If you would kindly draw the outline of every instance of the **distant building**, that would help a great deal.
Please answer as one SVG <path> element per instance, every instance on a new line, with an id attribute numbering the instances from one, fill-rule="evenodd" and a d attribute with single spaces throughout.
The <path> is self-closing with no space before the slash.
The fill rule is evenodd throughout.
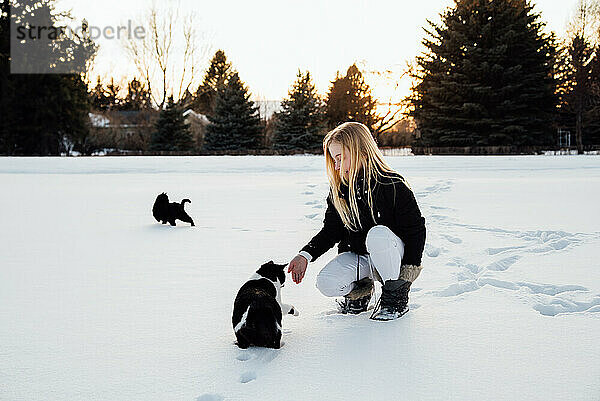
<path id="1" fill-rule="evenodd" d="M 281 100 L 255 100 L 254 103 L 258 107 L 259 111 L 260 118 L 264 120 L 268 120 L 272 117 L 274 113 L 281 110 Z"/>
<path id="2" fill-rule="evenodd" d="M 206 127 L 210 122 L 208 118 L 203 114 L 197 113 L 191 109 L 187 109 L 183 114 L 186 123 L 190 125 L 190 130 L 194 139 L 195 144 L 197 150 L 201 150 L 203 146 L 205 137 Z"/>
<path id="3" fill-rule="evenodd" d="M 158 117 L 158 113 L 154 110 L 144 110 L 142 111 L 115 111 L 97 112 L 89 113 L 91 138 L 98 147 L 123 150 L 144 150 L 148 147 L 155 122 Z"/>
<path id="4" fill-rule="evenodd" d="M 122 150 L 146 150 L 149 146 L 159 112 L 152 110 L 146 110 L 142 111 L 113 111 L 89 113 L 92 138 L 97 143 L 100 148 L 106 148 Z M 190 125 L 190 130 L 194 139 L 197 151 L 201 149 L 204 141 L 206 127 L 209 123 L 208 118 L 204 115 L 189 109 L 183 113 L 186 123 Z"/>

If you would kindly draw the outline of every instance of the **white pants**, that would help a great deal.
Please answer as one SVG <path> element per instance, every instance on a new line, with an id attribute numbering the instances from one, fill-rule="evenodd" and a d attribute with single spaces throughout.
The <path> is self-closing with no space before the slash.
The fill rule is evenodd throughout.
<path id="1" fill-rule="evenodd" d="M 354 282 L 366 277 L 374 278 L 382 282 L 398 279 L 400 275 L 401 263 L 404 252 L 404 242 L 386 226 L 378 225 L 370 229 L 366 238 L 366 247 L 369 255 L 361 255 L 351 252 L 346 252 L 339 254 L 326 265 L 317 276 L 316 286 L 323 295 L 333 297 L 347 295 L 354 287 Z"/>

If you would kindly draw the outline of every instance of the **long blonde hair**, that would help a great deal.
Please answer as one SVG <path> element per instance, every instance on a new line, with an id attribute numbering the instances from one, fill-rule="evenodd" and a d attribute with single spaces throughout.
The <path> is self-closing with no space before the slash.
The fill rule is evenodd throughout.
<path id="1" fill-rule="evenodd" d="M 333 203 L 346 227 L 353 231 L 359 230 L 362 226 L 359 215 L 355 185 L 358 175 L 362 174 L 367 194 L 367 201 L 373 220 L 375 221 L 372 195 L 373 181 L 378 182 L 380 177 L 398 177 L 385 161 L 381 152 L 367 127 L 363 124 L 356 122 L 347 122 L 338 126 L 326 135 L 323 142 L 327 174 L 330 186 Z M 351 160 L 348 181 L 342 173 L 335 170 L 335 161 L 329 153 L 328 148 L 333 143 L 339 143 L 343 149 L 349 150 Z M 348 202 L 338 195 L 342 184 L 349 186 L 349 197 Z M 344 166 L 344 151 L 342 151 L 341 158 Z"/>

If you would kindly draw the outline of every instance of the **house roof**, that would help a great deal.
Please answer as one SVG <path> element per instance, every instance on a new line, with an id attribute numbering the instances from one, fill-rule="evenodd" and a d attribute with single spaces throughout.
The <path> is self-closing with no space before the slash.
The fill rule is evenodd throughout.
<path id="1" fill-rule="evenodd" d="M 209 124 L 209 120 L 206 115 L 199 113 L 198 113 L 191 109 L 187 109 L 183 114 L 183 116 L 187 119 L 194 119 L 198 121 L 203 124 Z"/>
<path id="2" fill-rule="evenodd" d="M 152 122 L 151 116 L 157 112 L 153 110 L 144 110 L 142 111 L 109 111 L 101 114 L 97 113 L 89 113 L 90 120 L 93 127 L 100 128 L 119 127 L 124 128 L 150 125 Z"/>
<path id="3" fill-rule="evenodd" d="M 93 127 L 98 127 L 102 128 L 110 126 L 110 120 L 104 116 L 98 114 L 90 113 L 89 114 L 90 121 Z"/>

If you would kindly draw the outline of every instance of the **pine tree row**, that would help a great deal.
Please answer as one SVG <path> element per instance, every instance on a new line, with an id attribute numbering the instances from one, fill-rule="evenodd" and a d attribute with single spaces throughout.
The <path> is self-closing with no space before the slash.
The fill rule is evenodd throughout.
<path id="1" fill-rule="evenodd" d="M 531 2 L 524 0 L 455 0 L 454 5 L 442 13 L 440 25 L 428 21 L 424 43 L 426 51 L 417 58 L 417 69 L 412 73 L 416 83 L 410 98 L 412 109 L 410 113 L 418 127 L 418 143 L 423 146 L 483 146 L 506 145 L 517 146 L 540 145 L 551 147 L 557 144 L 557 130 L 562 128 L 576 133 L 578 148 L 583 151 L 583 144 L 600 144 L 600 45 L 593 46 L 583 33 L 586 21 L 579 21 L 575 34 L 561 46 L 553 35 L 546 33 L 545 26 Z M 580 17 L 585 15 L 585 6 L 596 0 L 580 0 Z"/>

